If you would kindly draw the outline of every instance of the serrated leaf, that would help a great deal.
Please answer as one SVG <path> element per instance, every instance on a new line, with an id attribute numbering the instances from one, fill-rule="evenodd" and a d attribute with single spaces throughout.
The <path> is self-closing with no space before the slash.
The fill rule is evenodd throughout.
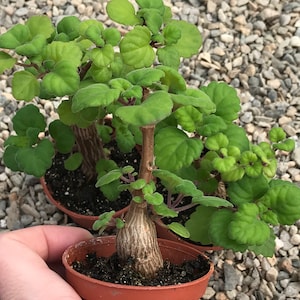
<path id="1" fill-rule="evenodd" d="M 77 67 L 74 64 L 67 60 L 62 60 L 57 63 L 54 67 L 52 71 L 46 75 L 43 79 L 42 84 L 48 93 L 56 95 L 61 97 L 67 95 L 73 95 L 77 91 L 79 87 L 80 79 L 79 75 L 77 71 Z"/>
<path id="2" fill-rule="evenodd" d="M 111 183 L 114 181 L 118 180 L 122 175 L 122 172 L 118 169 L 114 169 L 116 170 L 111 170 L 111 171 L 107 173 L 103 176 L 99 178 L 96 184 L 96 187 L 101 187 Z"/>
<path id="3" fill-rule="evenodd" d="M 19 71 L 14 73 L 12 83 L 12 92 L 15 99 L 20 100 L 31 101 L 34 97 L 39 95 L 40 90 L 40 86 L 38 81 L 34 75 L 27 71 Z"/>
<path id="4" fill-rule="evenodd" d="M 180 37 L 174 45 L 176 48 L 180 56 L 185 58 L 189 58 L 193 55 L 197 54 L 202 44 L 202 37 L 197 27 L 194 25 L 185 21 L 181 20 L 174 20 L 169 23 L 173 25 L 171 26 L 177 26 L 181 33 Z"/>
<path id="5" fill-rule="evenodd" d="M 140 19 L 136 16 L 134 6 L 127 0 L 112 0 L 108 2 L 106 9 L 107 13 L 110 18 L 111 19 L 116 22 L 125 25 L 129 25 L 133 26 L 140 23 Z"/>
<path id="6" fill-rule="evenodd" d="M 127 106 L 121 107 L 117 109 L 116 114 L 123 122 L 136 126 L 142 126 L 151 124 L 155 124 L 164 119 L 172 113 L 173 104 L 168 94 L 162 91 L 158 91 L 149 95 L 146 100 L 139 105 L 131 106 Z"/>
<path id="7" fill-rule="evenodd" d="M 72 149 L 75 143 L 75 136 L 71 128 L 63 123 L 59 120 L 55 120 L 49 124 L 49 131 L 55 142 L 57 149 L 60 153 L 69 153 Z"/>
<path id="8" fill-rule="evenodd" d="M 156 192 L 152 194 L 145 194 L 144 197 L 148 204 L 156 206 L 156 205 L 160 205 L 162 204 L 164 200 L 162 195 L 159 193 Z"/>
<path id="9" fill-rule="evenodd" d="M 72 99 L 72 111 L 75 113 L 80 111 L 85 108 L 92 107 L 106 107 L 114 101 L 118 99 L 119 95 L 119 91 L 116 89 L 110 89 L 107 85 L 99 83 L 100 84 L 93 84 L 86 87 L 82 88 L 77 91 Z"/>
<path id="10" fill-rule="evenodd" d="M 223 157 L 225 158 L 218 157 L 213 160 L 213 166 L 217 171 L 221 173 L 225 173 L 230 171 L 233 169 L 236 162 L 235 158 L 233 157 L 227 156 L 229 157 Z"/>
<path id="11" fill-rule="evenodd" d="M 274 127 L 269 131 L 268 135 L 271 142 L 277 143 L 284 140 L 286 138 L 286 134 L 282 128 L 278 127 Z"/>
<path id="12" fill-rule="evenodd" d="M 105 45 L 103 46 L 105 47 L 100 48 L 96 48 L 92 49 L 91 54 L 91 59 L 92 59 L 94 64 L 99 68 L 108 66 L 113 60 L 114 58 L 114 53 L 113 46 L 109 44 Z"/>
<path id="13" fill-rule="evenodd" d="M 209 236 L 208 227 L 208 223 L 209 225 L 211 217 L 217 210 L 218 209 L 211 207 L 207 207 L 197 206 L 196 210 L 191 214 L 189 218 L 184 225 L 188 230 L 190 233 L 190 240 L 191 240 L 195 242 L 199 242 L 204 245 L 208 245 L 213 243 L 212 242 Z"/>
<path id="14" fill-rule="evenodd" d="M 285 225 L 291 225 L 295 223 L 300 217 L 300 188 L 294 184 L 286 181 L 280 180 L 272 180 L 270 183 L 270 188 L 267 192 L 259 201 L 274 212 L 277 216 L 279 223 Z"/>
<path id="15" fill-rule="evenodd" d="M 50 168 L 52 164 L 52 158 L 54 155 L 54 151 L 52 143 L 48 140 L 44 139 L 37 144 L 34 148 L 22 148 L 18 151 L 16 155 L 16 159 L 24 172 L 28 174 L 35 175 L 33 176 L 40 177 L 45 174 L 46 170 Z"/>
<path id="16" fill-rule="evenodd" d="M 203 206 L 216 207 L 233 207 L 233 204 L 230 202 L 224 199 L 218 197 L 212 196 L 203 196 L 203 195 L 200 197 L 193 198 L 193 203 L 197 203 L 203 205 Z"/>
<path id="17" fill-rule="evenodd" d="M 111 211 L 109 212 L 105 212 L 100 215 L 98 219 L 98 220 L 95 221 L 93 225 L 93 230 L 98 230 L 102 227 L 108 225 L 111 220 L 112 220 L 113 216 L 115 213 L 115 211 Z"/>
<path id="18" fill-rule="evenodd" d="M 161 83 L 167 86 L 170 93 L 175 93 L 184 92 L 186 89 L 186 83 L 184 79 L 178 72 L 178 71 L 173 69 L 173 68 L 166 66 L 165 66 L 160 65 L 155 68 L 161 70 L 165 73 L 165 75 L 162 79 L 161 77 Z"/>
<path id="19" fill-rule="evenodd" d="M 275 249 L 275 238 L 276 238 L 273 232 L 272 233 L 271 231 L 270 236 L 262 245 L 249 245 L 248 249 L 251 251 L 252 251 L 257 255 L 261 255 L 265 257 L 271 257 L 274 255 Z"/>
<path id="20" fill-rule="evenodd" d="M 124 63 L 135 68 L 139 68 L 148 67 L 152 65 L 155 59 L 155 53 L 153 49 L 150 45 L 151 39 L 151 33 L 147 27 L 141 26 L 136 26 L 133 30 L 129 31 L 124 37 L 120 43 L 120 52 Z"/>
<path id="21" fill-rule="evenodd" d="M 42 35 L 37 35 L 37 36 L 33 38 L 30 42 L 24 44 L 17 47 L 16 47 L 15 51 L 20 55 L 31 57 L 39 55 L 42 51 L 46 44 L 46 38 Z"/>
<path id="22" fill-rule="evenodd" d="M 137 16 L 144 20 L 145 23 L 152 33 L 153 34 L 157 34 L 159 31 L 163 23 L 163 10 L 161 10 L 154 8 L 143 8 L 138 10 Z"/>
<path id="23" fill-rule="evenodd" d="M 6 32 L 0 35 L 0 48 L 9 49 L 14 49 L 19 46 L 27 42 L 31 39 L 31 35 L 28 27 L 22 24 L 17 24 L 10 29 Z"/>
<path id="24" fill-rule="evenodd" d="M 231 239 L 236 240 L 240 244 L 259 245 L 263 245 L 270 236 L 270 229 L 268 225 L 264 222 L 259 219 L 258 216 L 259 211 L 257 205 L 253 203 L 245 203 L 240 206 L 238 210 L 234 215 L 232 220 L 229 225 L 228 230 L 228 234 Z"/>
<path id="25" fill-rule="evenodd" d="M 69 40 L 73 40 L 79 36 L 79 31 L 80 21 L 78 17 L 74 16 L 66 16 L 58 22 L 57 27 L 57 32 L 60 33 L 65 33 L 69 38 Z"/>
<path id="26" fill-rule="evenodd" d="M 234 214 L 233 212 L 229 210 L 223 209 L 224 210 L 219 210 L 212 214 L 208 230 L 209 230 L 209 237 L 210 237 L 213 244 L 216 245 L 220 246 L 226 249 L 232 249 L 233 251 L 237 251 L 244 252 L 248 247 L 248 245 L 238 243 L 238 242 L 230 238 L 228 232 L 228 227 L 231 222 L 233 218 Z"/>
<path id="27" fill-rule="evenodd" d="M 161 203 L 163 204 L 153 206 L 153 208 L 156 213 L 157 214 L 164 217 L 177 217 L 178 215 L 179 214 L 175 211 L 169 208 L 168 207 L 165 203 Z"/>
<path id="28" fill-rule="evenodd" d="M 49 17 L 45 15 L 35 15 L 37 16 L 32 16 L 27 20 L 25 24 L 29 29 L 31 36 L 34 37 L 39 35 L 43 35 L 45 39 L 47 39 L 51 37 L 54 32 L 54 27 Z"/>
<path id="29" fill-rule="evenodd" d="M 187 136 L 184 132 L 176 128 L 168 127 L 163 129 L 158 132 L 155 138 L 155 148 L 156 164 L 159 168 L 167 170 L 178 170 L 182 168 L 191 164 L 194 160 L 199 158 L 201 154 L 203 147 L 202 141 L 197 138 L 191 138 Z"/>
<path id="30" fill-rule="evenodd" d="M 82 154 L 78 152 L 75 153 L 71 155 L 64 161 L 64 165 L 65 169 L 70 170 L 68 171 L 73 171 L 80 167 L 81 163 L 82 165 L 83 158 Z"/>
<path id="31" fill-rule="evenodd" d="M 221 131 L 223 131 L 227 128 L 227 124 L 225 122 L 222 118 L 216 115 L 212 114 L 212 115 L 205 116 L 204 114 L 203 119 L 203 124 L 199 127 L 197 128 L 197 132 L 202 135 L 208 137 L 218 133 Z"/>
<path id="32" fill-rule="evenodd" d="M 185 130 L 189 132 L 195 132 L 196 128 L 202 123 L 202 113 L 200 113 L 197 109 L 192 106 L 183 106 L 176 110 L 174 115 L 177 120 L 179 125 Z"/>
<path id="33" fill-rule="evenodd" d="M 160 63 L 164 65 L 172 68 L 177 70 L 180 64 L 180 56 L 175 46 L 165 46 L 165 47 L 159 48 L 157 50 L 157 56 Z"/>
<path id="34" fill-rule="evenodd" d="M 12 68 L 15 64 L 17 60 L 11 56 L 7 53 L 3 51 L 0 51 L 0 74 L 4 72 L 4 71 Z"/>
<path id="35" fill-rule="evenodd" d="M 88 73 L 93 79 L 95 83 L 107 83 L 112 77 L 112 72 L 110 68 L 108 67 L 96 67 L 93 63 L 91 67 L 88 72 Z"/>
<path id="36" fill-rule="evenodd" d="M 13 122 L 13 127 L 17 134 L 23 136 L 25 136 L 27 132 L 28 128 L 36 128 L 41 132 L 45 131 L 46 124 L 45 117 L 40 113 L 39 109 L 35 105 L 31 104 L 25 106 L 18 110 L 12 120 Z M 27 117 L 30 116 L 30 118 Z"/>
<path id="37" fill-rule="evenodd" d="M 228 184 L 227 193 L 231 200 L 231 202 L 237 205 L 244 203 L 254 202 L 265 194 L 269 188 L 268 182 L 266 178 L 262 175 L 256 178 L 252 178 L 248 176 L 245 176 L 240 180 L 236 182 L 231 182 Z"/>
<path id="38" fill-rule="evenodd" d="M 176 103 L 182 105 L 191 105 L 199 109 L 199 111 L 205 114 L 210 114 L 215 112 L 216 111 L 216 107 L 215 105 L 207 95 L 202 91 L 197 89 L 187 88 L 184 92 L 177 94 L 172 94 L 172 100 Z"/>
<path id="39" fill-rule="evenodd" d="M 274 149 L 282 150 L 285 151 L 290 152 L 294 150 L 295 146 L 295 141 L 292 139 L 287 139 L 279 143 L 276 143 L 272 145 Z"/>
<path id="40" fill-rule="evenodd" d="M 183 225 L 177 222 L 173 222 L 167 225 L 168 229 L 169 229 L 174 232 L 180 236 L 184 238 L 188 238 L 190 237 L 190 233 L 189 232 Z"/>
<path id="41" fill-rule="evenodd" d="M 162 33 L 164 37 L 166 45 L 169 45 L 176 44 L 181 37 L 181 31 L 178 27 L 176 23 L 171 23 L 173 22 L 169 23 L 163 28 L 163 29 Z M 174 48 L 178 54 L 179 55 L 178 51 L 177 50 L 175 46 Z"/>
<path id="42" fill-rule="evenodd" d="M 238 115 L 240 111 L 240 101 L 238 97 L 235 89 L 225 83 L 221 82 L 220 83 L 216 82 L 212 82 L 207 86 L 200 89 L 205 92 L 216 105 L 216 110 L 215 114 L 221 117 L 225 120 L 230 122 L 238 118 Z"/>
<path id="43" fill-rule="evenodd" d="M 135 181 L 130 183 L 130 188 L 131 186 L 134 190 L 138 190 L 142 189 L 146 184 L 146 181 L 143 179 L 139 179 Z"/>
<path id="44" fill-rule="evenodd" d="M 206 139 L 205 145 L 207 149 L 217 151 L 221 149 L 221 148 L 225 148 L 227 147 L 229 142 L 227 137 L 225 134 L 221 133 L 217 133 L 216 135 L 210 136 Z"/>
<path id="45" fill-rule="evenodd" d="M 149 87 L 154 83 L 159 81 L 165 74 L 163 71 L 157 69 L 149 68 L 145 68 L 141 69 L 133 70 L 126 75 L 126 79 L 130 81 L 133 85 L 138 85 L 142 87 Z"/>
<path id="46" fill-rule="evenodd" d="M 106 43 L 107 44 L 111 44 L 109 45 L 116 46 L 120 42 L 121 36 L 120 31 L 115 28 L 107 28 L 103 30 L 102 35 Z"/>

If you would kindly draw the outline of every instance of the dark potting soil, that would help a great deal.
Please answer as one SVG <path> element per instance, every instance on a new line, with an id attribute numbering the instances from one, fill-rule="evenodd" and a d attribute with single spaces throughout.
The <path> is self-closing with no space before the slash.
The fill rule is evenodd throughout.
<path id="1" fill-rule="evenodd" d="M 158 272 L 156 277 L 151 279 L 143 277 L 142 275 L 134 271 L 132 267 L 133 261 L 129 259 L 127 262 L 123 263 L 120 262 L 116 254 L 115 254 L 108 258 L 98 257 L 94 252 L 86 255 L 85 260 L 80 262 L 78 261 L 73 262 L 72 266 L 77 272 L 102 281 L 119 284 L 138 286 L 166 286 L 189 282 L 198 279 L 208 273 L 210 266 L 208 262 L 203 256 L 199 255 L 197 259 L 185 262 L 180 265 L 173 264 L 168 261 L 164 261 L 164 266 Z"/>
<path id="2" fill-rule="evenodd" d="M 69 171 L 64 168 L 64 160 L 69 156 L 57 153 L 54 158 L 51 168 L 45 173 L 45 180 L 52 194 L 53 198 L 60 202 L 63 206 L 72 211 L 80 214 L 97 216 L 104 212 L 113 210 L 117 211 L 129 205 L 131 198 L 131 194 L 127 191 L 121 192 L 120 197 L 115 201 L 109 201 L 102 193 L 99 188 L 95 187 L 96 179 L 88 181 L 86 177 L 79 167 L 76 171 Z M 121 167 L 128 165 L 132 165 L 137 171 L 138 169 L 139 154 L 136 149 L 130 153 L 126 154 L 113 151 L 110 158 L 116 162 Z"/>

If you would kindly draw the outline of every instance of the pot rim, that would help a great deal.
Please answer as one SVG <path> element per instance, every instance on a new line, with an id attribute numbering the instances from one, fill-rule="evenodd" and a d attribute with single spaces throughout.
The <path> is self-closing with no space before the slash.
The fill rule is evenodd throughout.
<path id="1" fill-rule="evenodd" d="M 104 281 L 89 277 L 78 272 L 73 269 L 67 262 L 69 255 L 68 253 L 70 249 L 74 249 L 86 246 L 90 244 L 104 244 L 115 243 L 115 236 L 102 236 L 83 241 L 70 246 L 65 250 L 62 256 L 62 262 L 65 268 L 74 275 L 84 280 L 88 279 L 92 283 L 97 283 L 101 282 L 102 285 L 111 288 L 116 288 L 125 290 L 130 289 L 135 289 L 148 291 L 153 290 L 165 290 L 174 288 L 178 288 L 179 286 L 186 287 L 197 284 L 207 280 L 212 274 L 214 270 L 214 266 L 207 256 L 200 251 L 188 245 L 183 244 L 165 239 L 157 238 L 159 245 L 168 248 L 174 248 L 178 251 L 182 251 L 186 250 L 192 253 L 196 256 L 200 255 L 207 259 L 210 266 L 209 270 L 206 274 L 199 278 L 190 282 L 182 283 L 176 285 L 160 286 L 139 286 L 127 285 L 112 283 Z"/>

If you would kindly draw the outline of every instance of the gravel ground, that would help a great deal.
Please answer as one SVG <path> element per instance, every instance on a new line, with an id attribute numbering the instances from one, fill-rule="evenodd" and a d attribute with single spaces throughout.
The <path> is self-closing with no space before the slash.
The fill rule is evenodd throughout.
<path id="1" fill-rule="evenodd" d="M 266 139 L 266 131 L 275 124 L 281 124 L 288 136 L 295 139 L 297 146 L 294 152 L 281 158 L 279 162 L 278 177 L 300 184 L 300 142 L 298 138 L 300 131 L 300 1 L 284 0 L 203 0 L 175 1 L 167 0 L 166 4 L 170 3 L 177 18 L 184 19 L 197 25 L 203 34 L 204 41 L 201 53 L 192 60 L 183 61 L 181 70 L 190 85 L 195 86 L 206 84 L 213 80 L 225 81 L 237 89 L 241 99 L 242 111 L 239 119 L 241 126 L 245 127 L 251 139 L 256 142 Z M 300 221 L 294 225 L 275 228 L 276 236 L 276 255 L 270 259 L 257 256 L 250 252 L 242 253 L 234 253 L 230 251 L 222 251 L 209 254 L 217 268 L 202 299 L 237 299 L 241 300 L 256 299 L 300 299 Z M 11 172 L 0 163 L 0 232 L 41 224 L 65 224 L 69 222 L 68 218 L 48 203 L 37 178 L 20 173 Z M 65 15 L 77 15 L 83 18 L 96 18 L 105 22 L 104 1 L 78 0 L 41 0 L 37 1 L 11 0 L 0 0 L 0 29 L 1 33 L 14 24 L 23 22 L 30 16 L 36 14 L 47 14 L 55 21 Z M 23 103 L 14 101 L 11 95 L 10 75 L 0 75 L 0 160 L 3 153 L 3 142 L 12 130 L 11 118 L 15 112 Z M 55 118 L 54 102 L 44 102 L 42 107 L 50 118 Z"/>

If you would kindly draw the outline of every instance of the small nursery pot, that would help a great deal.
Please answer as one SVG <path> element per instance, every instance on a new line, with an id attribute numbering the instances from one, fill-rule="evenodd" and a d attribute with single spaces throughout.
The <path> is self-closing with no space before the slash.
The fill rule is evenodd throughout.
<path id="1" fill-rule="evenodd" d="M 191 242 L 189 242 L 181 238 L 166 227 L 160 219 L 159 219 L 155 221 L 155 222 L 157 234 L 158 237 L 164 239 L 177 242 L 182 244 L 187 245 L 200 251 L 200 252 L 213 251 L 219 251 L 223 249 L 223 248 L 219 246 L 207 245 L 198 245 Z"/>
<path id="2" fill-rule="evenodd" d="M 164 300 L 181 300 L 185 299 L 192 300 L 198 300 L 205 292 L 210 277 L 214 269 L 213 264 L 210 262 L 210 268 L 208 273 L 202 277 L 191 282 L 175 285 L 155 287 L 153 286 L 133 286 L 111 283 L 98 280 L 88 277 L 75 271 L 70 265 L 76 260 L 84 260 L 87 253 L 94 252 L 99 256 L 110 257 L 116 251 L 115 244 L 115 236 L 104 236 L 81 242 L 69 247 L 64 253 L 62 257 L 62 261 L 66 269 L 66 279 L 83 299 L 88 300 L 96 300 L 100 299 L 111 300 L 151 300 L 155 299 Z M 179 264 L 186 260 L 194 260 L 201 252 L 196 249 L 183 244 L 179 244 L 175 242 L 161 239 L 158 239 L 163 258 L 168 260 L 173 263 Z"/>
<path id="3" fill-rule="evenodd" d="M 98 216 L 94 216 L 84 215 L 77 213 L 68 209 L 64 206 L 57 200 L 53 198 L 52 194 L 47 185 L 43 176 L 40 180 L 42 186 L 44 191 L 50 202 L 54 205 L 61 211 L 70 217 L 74 222 L 80 226 L 89 230 L 91 230 L 94 222 L 99 218 Z M 128 209 L 128 207 L 126 207 L 121 210 L 117 211 L 114 215 L 114 217 L 119 217 L 123 215 Z"/>

